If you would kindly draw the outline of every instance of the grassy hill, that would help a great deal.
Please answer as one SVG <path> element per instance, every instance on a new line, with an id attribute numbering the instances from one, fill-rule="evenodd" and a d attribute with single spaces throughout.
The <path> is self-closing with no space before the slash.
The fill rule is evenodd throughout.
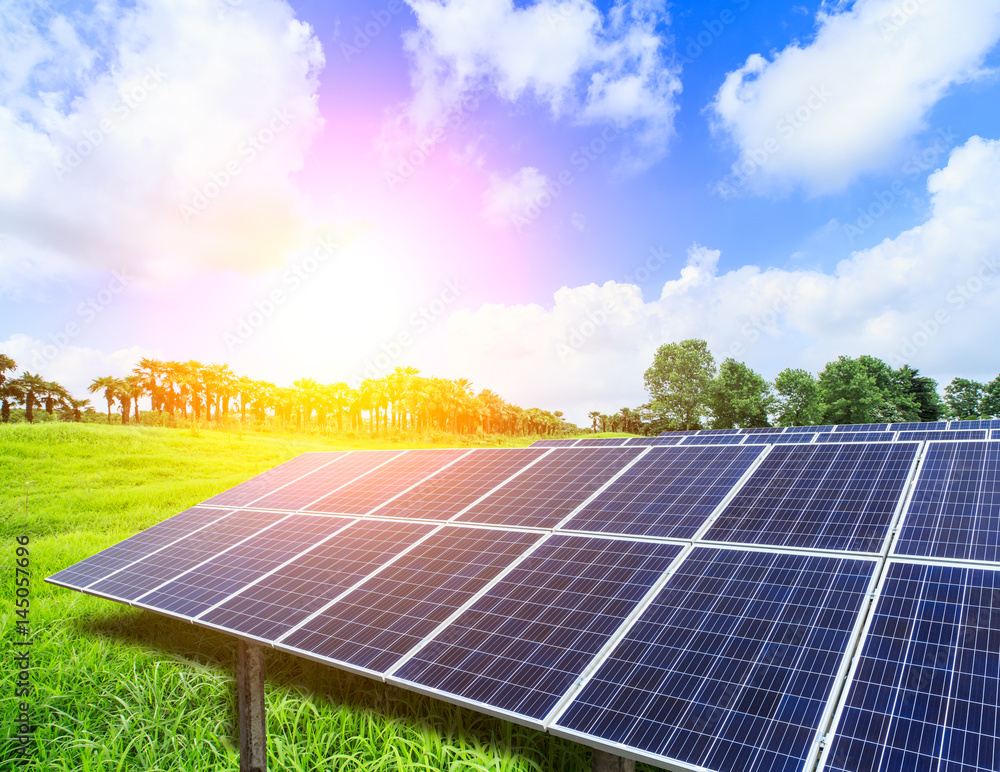
<path id="1" fill-rule="evenodd" d="M 356 440 L 333 442 L 322 437 L 280 436 L 153 428 L 48 423 L 37 425 L 0 425 L 0 635 L 5 667 L 0 668 L 0 771 L 139 770 L 209 772 L 238 769 L 238 730 L 235 723 L 235 639 L 150 613 L 46 584 L 44 577 L 304 451 L 417 446 L 413 443 Z M 302 772 L 320 770 L 470 770 L 575 772 L 589 768 L 589 751 L 581 746 L 268 649 L 266 653 L 269 769 Z M 31 647 L 16 646 L 14 567 L 17 536 L 29 537 Z M 20 702 L 28 702 L 33 729 L 28 763 L 15 759 Z M 29 650 L 31 695 L 17 698 L 12 651 Z M 462 445 L 459 439 L 445 439 L 440 445 Z"/>

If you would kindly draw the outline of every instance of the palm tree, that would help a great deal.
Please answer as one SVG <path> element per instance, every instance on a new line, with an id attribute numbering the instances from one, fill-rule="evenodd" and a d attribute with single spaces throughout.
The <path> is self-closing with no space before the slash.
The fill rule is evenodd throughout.
<path id="1" fill-rule="evenodd" d="M 103 395 L 107 402 L 108 408 L 108 423 L 111 424 L 111 409 L 114 401 L 118 396 L 118 392 L 121 386 L 121 380 L 108 376 L 95 379 L 87 389 L 92 394 L 103 389 Z"/>
<path id="2" fill-rule="evenodd" d="M 33 422 L 33 409 L 35 405 L 41 406 L 41 402 L 40 395 L 48 392 L 49 384 L 42 379 L 39 375 L 26 372 L 17 380 L 20 384 L 20 387 L 23 393 L 23 402 L 25 406 L 25 417 L 28 422 Z"/>
<path id="3" fill-rule="evenodd" d="M 134 374 L 123 379 L 122 394 L 132 402 L 133 408 L 133 416 L 136 421 L 140 419 L 139 406 L 139 399 L 147 393 L 146 381 L 142 375 Z M 127 415 L 123 415 L 123 423 L 127 423 Z"/>
<path id="4" fill-rule="evenodd" d="M 71 420 L 79 423 L 82 419 L 82 412 L 90 406 L 90 399 L 76 399 L 71 396 L 66 396 L 62 404 L 61 417 L 65 420 Z"/>
<path id="5" fill-rule="evenodd" d="M 587 415 L 592 421 L 592 430 L 595 434 L 597 431 L 597 424 L 602 414 L 598 411 L 592 411 Z"/>
<path id="6" fill-rule="evenodd" d="M 54 382 L 45 382 L 45 391 L 39 396 L 44 398 L 44 403 L 45 409 L 48 414 L 53 415 L 56 402 L 65 399 L 68 395 L 66 389 L 59 384 Z"/>
<path id="7" fill-rule="evenodd" d="M 14 371 L 17 367 L 16 362 L 11 358 L 4 354 L 0 354 L 0 386 L 2 386 L 6 380 L 6 371 Z"/>
<path id="8" fill-rule="evenodd" d="M 0 420 L 5 423 L 8 423 L 10 419 L 10 402 L 21 403 L 24 398 L 24 392 L 19 379 L 5 379 L 5 381 L 0 383 Z"/>
<path id="9" fill-rule="evenodd" d="M 165 385 L 166 365 L 163 361 L 142 357 L 132 373 L 140 378 L 144 388 L 144 393 L 148 393 L 151 398 L 151 409 L 161 413 L 166 400 Z"/>

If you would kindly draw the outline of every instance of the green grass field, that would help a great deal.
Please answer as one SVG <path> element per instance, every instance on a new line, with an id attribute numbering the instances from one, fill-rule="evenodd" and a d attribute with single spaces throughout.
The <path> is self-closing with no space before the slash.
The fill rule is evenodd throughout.
<path id="1" fill-rule="evenodd" d="M 429 446 L 416 443 L 228 433 L 219 431 L 51 423 L 36 425 L 0 425 L 0 566 L 0 627 L 3 663 L 0 673 L 0 770 L 154 770 L 164 772 L 238 770 L 238 730 L 235 720 L 235 639 L 167 618 L 43 583 L 47 576 L 300 453 L 313 450 Z M 308 772 L 323 770 L 511 770 L 589 770 L 588 748 L 272 650 L 266 650 L 269 769 Z M 31 696 L 16 697 L 17 686 L 14 569 L 17 536 L 30 537 Z M 27 760 L 16 758 L 19 702 L 28 701 L 34 730 Z M 434 446 L 464 444 L 447 438 Z"/>

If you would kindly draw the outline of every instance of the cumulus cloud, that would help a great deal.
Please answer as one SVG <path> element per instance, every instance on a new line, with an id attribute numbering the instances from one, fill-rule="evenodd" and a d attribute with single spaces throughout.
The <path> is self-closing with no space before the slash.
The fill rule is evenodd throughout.
<path id="1" fill-rule="evenodd" d="M 91 267 L 128 267 L 148 275 L 163 275 L 186 269 L 255 268 L 279 263 L 286 252 L 304 241 L 301 201 L 290 176 L 303 166 L 303 154 L 320 125 L 316 94 L 324 54 L 310 27 L 296 20 L 289 6 L 279 0 L 248 0 L 219 13 L 220 5 L 209 2 L 150 0 L 137 4 L 98 3 L 91 11 L 54 13 L 41 21 L 28 4 L 7 3 L 0 33 L 0 162 L 0 228 L 16 239 Z"/>
<path id="2" fill-rule="evenodd" d="M 858 0 L 846 11 L 844 3 L 820 8 L 815 37 L 806 45 L 794 42 L 768 59 L 756 53 L 748 57 L 743 66 L 729 73 L 708 109 L 715 132 L 732 140 L 740 157 L 719 189 L 725 194 L 781 190 L 798 184 L 814 194 L 840 189 L 862 173 L 883 166 L 897 154 L 906 141 L 925 126 L 928 112 L 953 86 L 981 75 L 983 59 L 1000 37 L 1000 7 L 992 0 Z"/>
<path id="3" fill-rule="evenodd" d="M 719 360 L 731 355 L 770 377 L 787 366 L 817 370 L 839 355 L 875 354 L 896 367 L 908 363 L 945 382 L 955 375 L 992 379 L 998 369 L 993 349 L 982 345 L 983 336 L 996 327 L 1000 296 L 1000 141 L 974 137 L 951 153 L 948 165 L 928 178 L 932 209 L 926 222 L 866 250 L 851 253 L 830 272 L 746 266 L 720 274 L 718 250 L 692 245 L 679 276 L 664 282 L 660 298 L 645 300 L 636 285 L 615 282 L 558 290 L 551 307 L 490 305 L 456 313 L 449 323 L 450 349 L 465 374 L 522 404 L 558 406 L 579 423 L 590 410 L 612 411 L 646 401 L 641 378 L 659 344 L 694 337 L 706 339 Z"/>
<path id="4" fill-rule="evenodd" d="M 417 17 L 418 27 L 404 36 L 404 44 L 411 57 L 411 77 L 414 93 L 406 115 L 421 133 L 443 124 L 468 93 L 486 88 L 509 102 L 529 95 L 550 109 L 554 117 L 566 116 L 579 124 L 610 123 L 631 128 L 635 143 L 622 159 L 623 169 L 639 170 L 662 157 L 672 134 L 677 95 L 681 88 L 677 68 L 668 61 L 665 39 L 656 29 L 668 20 L 662 2 L 626 2 L 615 6 L 605 19 L 590 0 L 540 0 L 524 7 L 515 7 L 511 0 L 407 0 Z"/>

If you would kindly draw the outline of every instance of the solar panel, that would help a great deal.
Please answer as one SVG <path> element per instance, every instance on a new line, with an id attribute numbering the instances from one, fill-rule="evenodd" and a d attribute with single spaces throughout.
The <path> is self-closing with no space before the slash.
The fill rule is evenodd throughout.
<path id="1" fill-rule="evenodd" d="M 122 568 L 89 586 L 88 592 L 128 602 L 134 600 L 154 588 L 281 520 L 288 516 L 282 513 L 239 510 L 170 545 L 169 549 L 150 554 Z"/>
<path id="2" fill-rule="evenodd" d="M 147 555 L 170 546 L 231 514 L 235 510 L 228 510 L 194 507 L 171 517 L 49 577 L 46 581 L 68 588 L 80 590 Z"/>
<path id="3" fill-rule="evenodd" d="M 683 439 L 679 436 L 660 435 L 653 437 L 639 437 L 629 438 L 625 444 L 627 446 L 642 445 L 676 445 Z"/>
<path id="4" fill-rule="evenodd" d="M 906 770 L 947 770 L 951 772 L 985 772 L 1000 768 L 1000 586 L 1000 571 L 951 566 L 908 564 L 891 561 L 850 684 L 844 707 L 822 761 L 824 770 L 843 772 Z"/>
<path id="5" fill-rule="evenodd" d="M 466 449 L 444 449 L 440 450 L 410 450 L 351 482 L 317 501 L 307 504 L 303 508 L 313 511 L 336 513 L 361 514 L 371 511 L 393 495 L 404 492 L 411 486 L 447 467 L 450 463 L 471 452 Z"/>
<path id="6" fill-rule="evenodd" d="M 916 555 L 948 559 L 962 559 L 1000 561 L 1000 442 L 933 443 L 928 447 L 893 552 L 899 555 Z"/>
<path id="7" fill-rule="evenodd" d="M 270 509 L 298 510 L 402 455 L 404 451 L 366 451 L 339 455 L 334 463 L 329 463 L 295 480 L 267 492 L 251 502 L 257 508 Z"/>
<path id="8" fill-rule="evenodd" d="M 655 448 L 628 469 L 563 526 L 567 529 L 690 539 L 760 454 L 760 448 L 715 446 L 699 448 L 670 447 Z"/>
<path id="9" fill-rule="evenodd" d="M 620 446 L 624 445 L 629 438 L 584 438 L 580 439 L 576 442 L 575 447 L 605 447 Z"/>
<path id="10" fill-rule="evenodd" d="M 748 428 L 739 429 L 739 433 L 744 434 L 779 434 L 784 432 L 784 427 L 752 427 Z"/>
<path id="11" fill-rule="evenodd" d="M 948 429 L 949 421 L 923 422 L 915 421 L 917 422 L 894 423 L 889 425 L 888 431 L 897 431 L 902 432 L 917 431 L 940 430 Z"/>
<path id="12" fill-rule="evenodd" d="M 307 453 L 285 462 L 217 495 L 206 500 L 203 504 L 217 506 L 244 506 L 266 494 L 282 486 L 292 482 L 317 469 L 353 454 L 342 452 L 330 452 L 328 453 Z"/>
<path id="13" fill-rule="evenodd" d="M 197 618 L 201 624 L 268 641 L 276 639 L 373 572 L 381 568 L 435 529 L 436 524 L 370 520 L 359 521 L 272 573 L 261 578 L 218 606 Z"/>
<path id="14" fill-rule="evenodd" d="M 377 516 L 447 520 L 545 455 L 545 449 L 538 449 L 528 448 L 478 449 L 461 458 L 421 484 L 391 500 L 373 511 Z"/>
<path id="15" fill-rule="evenodd" d="M 800 444 L 813 442 L 817 434 L 813 433 L 793 433 L 791 434 L 765 435 L 748 435 L 745 439 L 743 444 L 748 445 L 755 444 L 759 445 L 768 444 Z"/>
<path id="16" fill-rule="evenodd" d="M 539 725 L 682 549 L 681 545 L 560 535 L 554 535 L 395 672 L 390 680 L 452 700 L 489 707 L 530 724 Z"/>
<path id="17" fill-rule="evenodd" d="M 669 431 L 661 432 L 658 436 L 662 437 L 675 436 L 681 437 L 700 433 L 705 430 L 667 430 Z"/>
<path id="18" fill-rule="evenodd" d="M 450 527 L 434 534 L 376 576 L 302 624 L 280 642 L 285 647 L 380 673 L 386 671 L 482 589 L 502 571 L 542 538 L 538 533 Z"/>
<path id="19" fill-rule="evenodd" d="M 917 430 L 899 434 L 898 439 L 928 441 L 943 440 L 947 441 L 952 440 L 982 440 L 989 439 L 987 430 L 932 430 L 924 431 Z"/>
<path id="20" fill-rule="evenodd" d="M 996 430 L 1000 429 L 1000 418 L 992 419 L 958 420 L 950 421 L 948 428 L 952 430 L 959 429 L 968 429 L 966 430 L 981 429 Z"/>
<path id="21" fill-rule="evenodd" d="M 535 528 L 550 528 L 555 526 L 646 449 L 638 447 L 630 448 L 555 449 L 543 459 L 481 501 L 457 517 L 457 521 Z"/>
<path id="22" fill-rule="evenodd" d="M 858 431 L 867 432 L 886 431 L 889 427 L 889 423 L 871 423 L 867 424 L 842 424 L 834 425 L 833 432 L 851 432 Z"/>
<path id="23" fill-rule="evenodd" d="M 863 443 L 890 441 L 894 440 L 896 436 L 894 432 L 864 431 L 856 431 L 854 432 L 837 432 L 817 435 L 816 440 L 817 443 L 844 443 L 848 442 Z"/>
<path id="24" fill-rule="evenodd" d="M 562 439 L 547 439 L 537 440 L 529 447 L 565 447 L 574 445 L 577 441 L 576 437 L 571 439 L 564 438 Z"/>
<path id="25" fill-rule="evenodd" d="M 837 678 L 845 667 L 848 648 L 877 565 L 874 560 L 696 547 L 672 574 L 666 584 L 551 727 L 552 733 L 633 751 L 629 754 L 662 765 L 682 763 L 684 768 L 756 772 L 803 769 L 814 754 Z"/>
<path id="26" fill-rule="evenodd" d="M 741 444 L 745 438 L 744 435 L 735 434 L 723 435 L 717 434 L 713 435 L 709 434 L 701 434 L 693 436 L 686 436 L 679 445 L 685 446 L 700 445 L 718 445 Z"/>
<path id="27" fill-rule="evenodd" d="M 817 425 L 813 426 L 790 426 L 785 428 L 785 434 L 800 432 L 808 432 L 823 433 L 833 431 L 835 427 L 832 425 Z"/>
<path id="28" fill-rule="evenodd" d="M 702 537 L 711 541 L 874 553 L 881 552 L 913 467 L 919 445 L 915 443 L 837 444 L 823 444 L 775 446 Z"/>

